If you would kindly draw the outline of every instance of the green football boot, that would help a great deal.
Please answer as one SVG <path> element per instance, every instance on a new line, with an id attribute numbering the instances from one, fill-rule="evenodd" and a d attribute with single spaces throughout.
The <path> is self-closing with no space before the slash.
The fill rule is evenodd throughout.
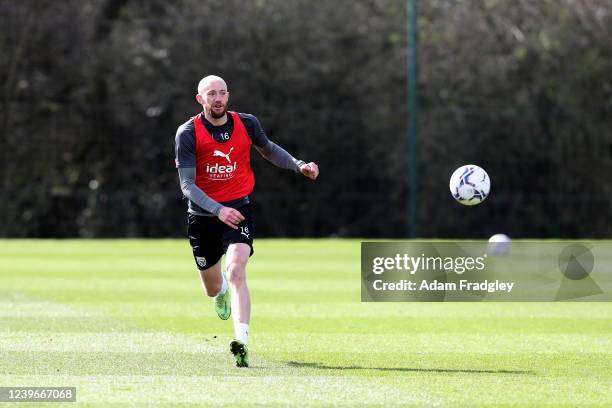
<path id="1" fill-rule="evenodd" d="M 249 354 L 248 349 L 246 344 L 244 344 L 238 340 L 233 340 L 230 344 L 230 351 L 234 356 L 236 360 L 236 367 L 249 367 Z"/>
<path id="2" fill-rule="evenodd" d="M 229 319 L 231 312 L 231 304 L 230 289 L 228 288 L 224 294 L 219 294 L 214 298 L 215 308 L 216 312 L 220 319 L 225 320 Z"/>

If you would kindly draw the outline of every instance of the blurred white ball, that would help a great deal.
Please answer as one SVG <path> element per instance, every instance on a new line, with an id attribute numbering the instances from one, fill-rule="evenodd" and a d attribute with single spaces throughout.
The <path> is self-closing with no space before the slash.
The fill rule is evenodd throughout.
<path id="1" fill-rule="evenodd" d="M 510 251 L 511 245 L 511 239 L 507 235 L 503 234 L 496 234 L 491 236 L 488 242 L 488 251 L 487 249 L 488 254 L 495 256 L 499 256 L 508 255 Z"/>

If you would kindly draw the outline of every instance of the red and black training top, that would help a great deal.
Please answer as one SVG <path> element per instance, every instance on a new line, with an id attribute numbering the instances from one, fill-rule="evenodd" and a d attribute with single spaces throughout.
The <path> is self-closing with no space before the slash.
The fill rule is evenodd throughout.
<path id="1" fill-rule="evenodd" d="M 221 141 L 217 141 L 202 123 L 201 113 L 194 117 L 196 142 L 196 185 L 213 199 L 219 202 L 225 202 L 245 197 L 252 193 L 255 184 L 255 180 L 250 163 L 250 153 L 252 141 L 239 115 L 235 112 L 228 112 L 234 123 L 231 133 L 221 134 Z"/>
<path id="2" fill-rule="evenodd" d="M 233 140 L 235 119 L 237 115 L 253 145 L 259 148 L 266 148 L 273 144 L 268 138 L 257 118 L 251 114 L 238 112 L 234 113 L 228 112 L 226 123 L 220 126 L 214 126 L 201 114 L 192 117 L 178 128 L 175 139 L 175 164 L 177 168 L 197 168 L 199 158 L 197 152 L 196 123 L 204 128 L 221 147 L 213 150 L 219 150 L 218 155 L 213 157 L 219 160 L 219 166 L 230 164 L 220 153 L 226 154 L 231 148 L 224 147 Z M 249 196 L 245 195 L 234 200 L 222 201 L 220 204 L 234 208 L 238 208 L 250 202 Z M 188 206 L 189 212 L 200 214 L 210 214 L 205 210 L 189 199 Z M 235 148 L 229 155 L 231 162 L 235 157 Z M 224 174 L 227 169 L 223 168 L 220 173 L 217 166 L 216 174 Z M 211 171 L 211 177 L 215 174 L 215 170 Z"/>

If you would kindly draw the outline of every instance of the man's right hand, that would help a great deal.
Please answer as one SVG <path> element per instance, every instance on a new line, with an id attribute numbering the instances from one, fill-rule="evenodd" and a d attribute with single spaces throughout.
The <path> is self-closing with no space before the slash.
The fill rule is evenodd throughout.
<path id="1" fill-rule="evenodd" d="M 227 207 L 222 207 L 218 214 L 218 218 L 224 223 L 230 227 L 234 229 L 238 229 L 237 225 L 241 222 L 245 220 L 244 216 L 237 210 L 233 208 Z"/>

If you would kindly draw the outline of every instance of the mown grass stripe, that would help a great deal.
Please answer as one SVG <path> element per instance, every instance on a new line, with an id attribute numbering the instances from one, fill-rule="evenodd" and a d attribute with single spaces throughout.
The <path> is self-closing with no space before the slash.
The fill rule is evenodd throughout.
<path id="1" fill-rule="evenodd" d="M 4 290 L 31 291 L 77 290 L 98 292 L 111 290 L 117 292 L 191 292 L 202 293 L 200 278 L 194 274 L 188 278 L 161 279 L 152 277 L 146 278 L 86 278 L 82 279 L 60 278 L 26 278 L 0 279 L 0 284 Z M 332 293 L 347 292 L 358 294 L 360 289 L 359 282 L 348 282 L 344 279 L 328 279 L 324 281 L 314 281 L 310 279 L 287 279 L 277 278 L 273 280 L 254 279 L 249 279 L 249 284 L 253 291 L 260 290 L 272 292 L 306 292 L 311 291 Z"/>
<path id="2" fill-rule="evenodd" d="M 399 317 L 427 320 L 435 317 L 435 320 L 460 318 L 467 319 L 499 319 L 501 323 L 518 319 L 531 326 L 531 320 L 538 319 L 555 319 L 583 320 L 592 324 L 603 323 L 609 324 L 612 319 L 612 308 L 602 308 L 600 303 L 547 303 L 537 304 L 531 303 L 513 304 L 511 309 L 505 303 L 487 303 L 465 304 L 458 308 L 455 304 L 431 303 L 427 304 L 415 303 L 359 303 L 355 304 L 331 300 L 322 307 L 317 303 L 290 302 L 289 295 L 283 307 L 279 308 L 277 304 L 266 301 L 254 303 L 253 308 L 259 316 L 278 317 L 295 316 L 329 318 L 342 317 L 367 318 L 372 317 L 381 319 Z M 179 299 L 171 302 L 130 301 L 132 300 L 87 302 L 71 301 L 60 304 L 43 301 L 29 301 L 30 298 L 12 301 L 0 301 L 0 316 L 61 315 L 67 315 L 111 313 L 115 316 L 137 316 L 142 314 L 161 316 L 199 316 L 209 314 L 212 300 L 202 293 L 197 301 Z"/>
<path id="3" fill-rule="evenodd" d="M 28 332 L 0 332 L 0 350 L 11 351 L 53 352 L 57 351 L 68 352 L 107 352 L 128 353 L 137 352 L 141 353 L 162 352 L 178 352 L 203 353 L 220 352 L 222 348 L 211 344 L 207 338 L 197 338 L 169 332 L 117 332 L 113 333 L 89 332 L 70 333 Z"/>
<path id="4" fill-rule="evenodd" d="M 208 376 L 204 375 L 184 376 L 169 376 L 165 375 L 149 376 L 125 375 L 40 377 L 23 376 L 11 378 L 11 383 L 18 381 L 31 381 L 35 377 L 38 383 L 49 384 L 65 383 L 77 387 L 77 398 L 79 403 L 155 403 L 193 403 L 198 402 L 217 405 L 259 404 L 267 406 L 350 406 L 368 404 L 428 404 L 438 402 L 422 391 L 414 389 L 409 392 L 374 379 L 332 376 L 293 376 L 289 368 L 282 375 L 267 375 L 252 369 L 250 375 L 230 376 Z M 0 381 L 4 381 L 7 377 L 0 376 Z"/>

